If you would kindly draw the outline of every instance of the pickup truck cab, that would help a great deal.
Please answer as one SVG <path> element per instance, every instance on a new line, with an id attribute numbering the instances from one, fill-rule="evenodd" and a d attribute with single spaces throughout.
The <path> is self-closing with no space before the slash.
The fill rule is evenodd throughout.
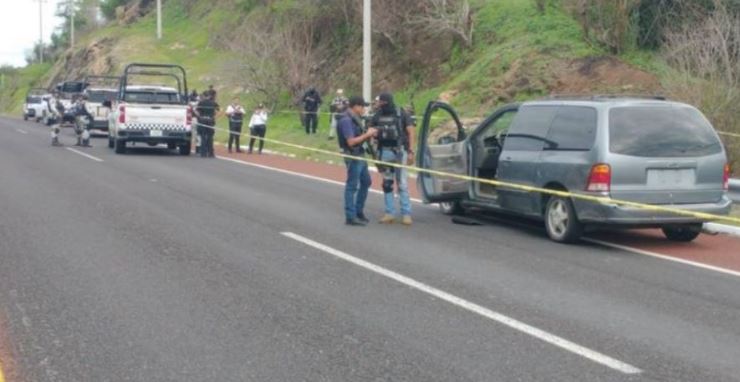
<path id="1" fill-rule="evenodd" d="M 62 126 L 66 125 L 74 128 L 76 121 L 76 116 L 74 112 L 73 107 L 78 96 L 82 94 L 85 88 L 85 83 L 81 81 L 66 81 L 58 84 L 56 87 L 58 95 L 58 99 L 64 108 L 61 124 Z"/>
<path id="2" fill-rule="evenodd" d="M 707 119 L 695 107 L 661 98 L 595 96 L 569 99 L 552 98 L 501 107 L 473 129 L 466 131 L 452 106 L 439 102 L 432 102 L 428 105 L 420 134 L 417 163 L 424 169 L 544 189 L 548 189 L 717 215 L 727 215 L 732 205 L 727 195 L 729 172 L 727 155 L 717 134 Z M 693 241 L 701 232 L 705 219 L 608 203 L 600 203 L 524 190 L 478 181 L 422 173 L 418 176 L 419 188 L 426 202 L 438 203 L 445 214 L 460 213 L 469 208 L 498 211 L 544 221 L 548 237 L 557 242 L 575 242 L 588 227 L 633 228 L 660 228 L 669 240 L 681 242 Z"/>
<path id="3" fill-rule="evenodd" d="M 182 67 L 171 65 L 147 64 L 132 64 L 127 66 L 115 102 L 103 102 L 103 105 L 112 107 L 109 117 L 109 147 L 114 149 L 117 154 L 126 153 L 126 145 L 131 142 L 140 142 L 153 146 L 165 143 L 169 149 L 178 149 L 181 155 L 189 155 L 191 150 L 192 124 L 193 116 L 191 107 L 187 104 L 187 89 L 185 71 Z M 133 85 L 134 78 L 139 76 L 162 77 L 176 80 L 176 87 L 159 85 Z"/>

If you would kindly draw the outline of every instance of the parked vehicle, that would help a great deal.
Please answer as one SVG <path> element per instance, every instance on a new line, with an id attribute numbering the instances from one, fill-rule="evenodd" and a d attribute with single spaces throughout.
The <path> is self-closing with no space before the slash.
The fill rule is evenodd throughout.
<path id="1" fill-rule="evenodd" d="M 23 119 L 26 121 L 33 118 L 37 122 L 41 121 L 46 107 L 45 99 L 48 99 L 48 92 L 46 89 L 38 88 L 33 88 L 28 91 L 25 102 L 23 106 Z"/>
<path id="2" fill-rule="evenodd" d="M 702 113 L 692 106 L 657 98 L 593 96 L 580 99 L 551 99 L 504 106 L 496 111 L 468 134 L 453 108 L 444 103 L 432 102 L 427 107 L 418 144 L 418 162 L 422 168 L 548 189 L 559 190 L 654 205 L 670 206 L 685 210 L 722 215 L 729 214 L 731 203 L 727 195 L 729 168 L 725 151 L 717 134 Z M 460 213 L 470 207 L 499 211 L 544 220 L 547 233 L 552 240 L 559 242 L 573 242 L 579 239 L 585 228 L 602 226 L 628 228 L 651 227 L 661 228 L 667 238 L 674 241 L 693 241 L 700 233 L 705 220 L 668 213 L 660 213 L 608 203 L 600 203 L 494 186 L 476 181 L 468 181 L 421 173 L 417 179 L 425 202 L 438 203 L 445 214 Z"/>
<path id="3" fill-rule="evenodd" d="M 109 117 L 109 147 L 114 148 L 117 154 L 125 154 L 127 142 L 142 142 L 152 146 L 165 143 L 169 149 L 179 149 L 180 155 L 189 155 L 191 150 L 192 124 L 193 112 L 187 101 L 187 81 L 185 69 L 176 65 L 148 64 L 131 64 L 126 67 L 122 77 L 117 98 L 113 103 L 105 102 L 104 105 L 112 108 Z M 175 82 L 176 86 L 151 85 L 153 78 Z M 134 85 L 137 77 L 146 77 L 145 85 Z"/>
<path id="4" fill-rule="evenodd" d="M 82 94 L 85 88 L 85 83 L 81 81 L 66 81 L 57 84 L 55 88 L 58 94 L 58 98 L 64 109 L 62 117 L 61 126 L 74 127 L 76 122 L 76 116 L 72 110 L 72 107 L 77 97 Z M 49 124 L 52 122 L 48 120 L 50 116 L 48 112 L 44 115 L 44 124 Z"/>
<path id="5" fill-rule="evenodd" d="M 120 77 L 110 76 L 87 76 L 84 81 L 85 85 L 85 89 L 82 94 L 87 97 L 86 105 L 89 113 L 94 117 L 90 128 L 94 130 L 109 131 L 109 121 L 110 107 L 103 105 L 107 100 L 109 105 L 116 99 L 120 85 Z"/>

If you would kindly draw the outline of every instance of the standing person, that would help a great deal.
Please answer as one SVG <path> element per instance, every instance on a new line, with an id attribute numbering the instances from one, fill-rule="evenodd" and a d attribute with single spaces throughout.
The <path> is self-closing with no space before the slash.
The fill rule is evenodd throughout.
<path id="1" fill-rule="evenodd" d="M 330 106 L 331 115 L 330 118 L 330 126 L 328 139 L 330 140 L 334 139 L 334 135 L 337 127 L 337 123 L 342 114 L 346 111 L 348 104 L 348 99 L 344 95 L 343 89 L 337 89 L 335 98 L 333 100 Z"/>
<path id="2" fill-rule="evenodd" d="M 197 90 L 194 89 L 190 94 L 188 98 L 189 103 L 197 103 L 199 100 L 199 96 Z"/>
<path id="3" fill-rule="evenodd" d="M 348 101 L 348 111 L 344 113 L 338 124 L 338 142 L 343 154 L 356 158 L 345 158 L 345 163 L 347 170 L 347 178 L 345 186 L 344 201 L 346 224 L 352 226 L 364 226 L 369 222 L 364 213 L 364 208 L 371 182 L 368 165 L 364 159 L 365 153 L 364 143 L 376 135 L 376 129 L 370 128 L 363 134 L 362 117 L 365 113 L 366 102 L 362 97 L 354 96 Z"/>
<path id="4" fill-rule="evenodd" d="M 248 153 L 252 154 L 255 141 L 257 136 L 259 139 L 259 143 L 258 154 L 262 154 L 264 143 L 263 137 L 265 137 L 268 117 L 268 113 L 264 106 L 264 104 L 260 103 L 252 115 L 249 125 L 251 137 L 250 140 Z"/>
<path id="5" fill-rule="evenodd" d="M 322 100 L 318 91 L 313 86 L 303 95 L 302 101 L 304 105 L 304 121 L 306 134 L 316 134 L 318 125 L 318 114 L 319 108 L 322 103 Z"/>
<path id="6" fill-rule="evenodd" d="M 207 97 L 205 96 L 210 96 L 213 101 L 216 102 L 217 100 L 217 92 L 214 87 L 214 85 L 209 85 L 208 89 L 204 92 L 203 92 L 202 96 Z"/>
<path id="7" fill-rule="evenodd" d="M 395 105 L 392 93 L 382 93 L 378 98 L 378 109 L 370 122 L 370 126 L 377 129 L 378 159 L 384 162 L 394 163 L 406 165 L 413 164 L 414 158 L 413 148 L 415 143 L 415 120 L 403 110 Z M 401 222 L 405 225 L 412 225 L 410 198 L 408 188 L 408 170 L 404 168 L 398 168 L 382 165 L 379 169 L 383 176 L 383 188 L 385 203 L 385 213 L 379 222 L 383 224 L 390 224 L 395 222 L 395 209 L 394 182 L 398 191 L 402 218 Z"/>
<path id="8" fill-rule="evenodd" d="M 215 101 L 210 93 L 203 96 L 196 108 L 196 116 L 198 119 L 198 133 L 201 137 L 200 155 L 204 158 L 208 157 L 211 158 L 215 157 L 213 144 L 214 130 L 216 118 L 216 113 L 221 109 Z"/>
<path id="9" fill-rule="evenodd" d="M 59 99 L 59 94 L 55 91 L 48 99 L 46 105 L 48 114 L 47 123 L 51 129 L 51 145 L 54 146 L 63 146 L 59 141 L 59 135 L 61 131 L 62 116 L 64 113 L 64 107 Z"/>
<path id="10" fill-rule="evenodd" d="M 226 113 L 229 119 L 229 131 L 228 152 L 232 153 L 232 144 L 235 142 L 237 154 L 242 152 L 240 145 L 240 138 L 242 130 L 243 120 L 245 112 L 241 105 L 239 105 L 239 99 L 235 97 L 227 108 Z"/>

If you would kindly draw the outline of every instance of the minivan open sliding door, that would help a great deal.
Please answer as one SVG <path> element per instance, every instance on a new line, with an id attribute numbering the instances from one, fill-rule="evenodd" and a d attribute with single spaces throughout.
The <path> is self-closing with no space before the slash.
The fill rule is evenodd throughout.
<path id="1" fill-rule="evenodd" d="M 466 136 L 465 131 L 454 109 L 444 103 L 432 101 L 428 105 L 425 112 L 417 147 L 417 163 L 420 168 L 447 173 L 461 175 L 468 175 L 467 161 Z M 466 180 L 421 172 L 418 176 L 417 183 L 425 202 L 430 203 L 459 200 L 468 196 L 470 182 Z"/>

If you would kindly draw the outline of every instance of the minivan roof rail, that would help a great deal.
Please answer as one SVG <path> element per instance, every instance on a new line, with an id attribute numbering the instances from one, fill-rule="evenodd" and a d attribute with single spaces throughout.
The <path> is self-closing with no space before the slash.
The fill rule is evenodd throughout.
<path id="1" fill-rule="evenodd" d="M 554 99 L 577 100 L 596 100 L 619 99 L 642 99 L 659 100 L 664 101 L 668 99 L 662 95 L 629 94 L 552 94 L 545 99 Z"/>

